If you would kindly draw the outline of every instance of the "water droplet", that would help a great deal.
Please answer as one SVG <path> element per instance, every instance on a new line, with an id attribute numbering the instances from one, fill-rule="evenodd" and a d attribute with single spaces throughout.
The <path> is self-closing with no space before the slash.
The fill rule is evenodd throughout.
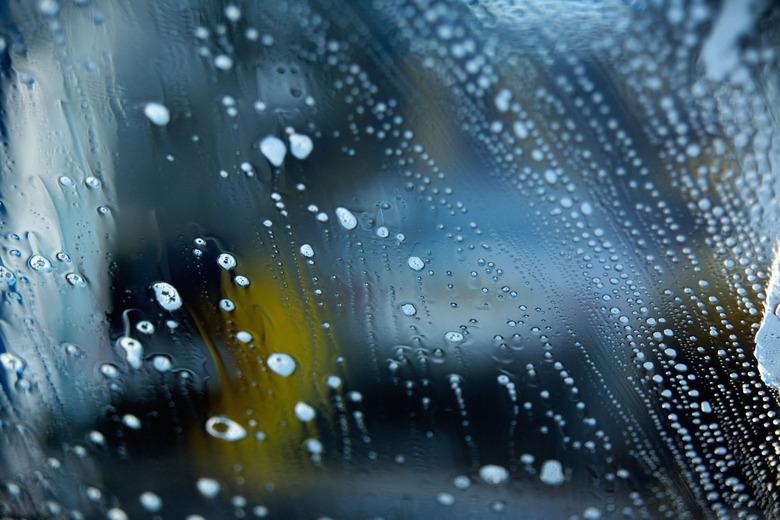
<path id="1" fill-rule="evenodd" d="M 4 266 L 0 265 L 0 283 L 3 283 L 12 288 L 16 283 L 16 277 L 14 273 L 9 269 Z"/>
<path id="2" fill-rule="evenodd" d="M 139 369 L 142 363 L 143 347 L 141 343 L 132 337 L 126 336 L 118 338 L 118 344 L 125 352 L 127 363 L 134 369 Z"/>
<path id="3" fill-rule="evenodd" d="M 436 498 L 438 503 L 444 506 L 452 506 L 455 502 L 455 497 L 451 493 L 443 492 L 438 493 Z"/>
<path id="4" fill-rule="evenodd" d="M 65 275 L 66 279 L 72 286 L 81 287 L 86 286 L 86 282 L 84 278 L 80 275 L 76 273 L 69 273 Z"/>
<path id="5" fill-rule="evenodd" d="M 314 251 L 312 247 L 308 244 L 303 244 L 300 248 L 300 252 L 302 256 L 309 258 L 313 257 L 314 255 Z"/>
<path id="6" fill-rule="evenodd" d="M 34 254 L 28 261 L 28 265 L 34 270 L 39 272 L 48 273 L 52 272 L 52 265 L 50 261 L 46 258 L 39 254 Z"/>
<path id="7" fill-rule="evenodd" d="M 313 143 L 311 138 L 306 135 L 294 133 L 289 136 L 291 154 L 298 159 L 302 160 L 307 158 L 313 150 Z"/>
<path id="8" fill-rule="evenodd" d="M 215 67 L 221 70 L 226 71 L 233 67 L 233 59 L 229 56 L 225 54 L 218 54 L 214 59 L 214 63 Z"/>
<path id="9" fill-rule="evenodd" d="M 148 511 L 153 513 L 157 512 L 161 509 L 163 504 L 162 500 L 159 496 L 154 493 L 146 491 L 140 495 L 139 499 L 143 507 Z"/>
<path id="10" fill-rule="evenodd" d="M 482 480 L 491 485 L 498 485 L 506 481 L 509 477 L 509 473 L 504 467 L 497 465 L 485 465 L 478 471 Z"/>
<path id="11" fill-rule="evenodd" d="M 356 218 L 354 214 L 345 208 L 341 207 L 337 207 L 335 211 L 336 216 L 338 221 L 343 228 L 348 230 L 352 230 L 356 228 L 358 223 Z"/>
<path id="12" fill-rule="evenodd" d="M 241 11 L 239 7 L 233 4 L 228 4 L 224 9 L 224 13 L 226 18 L 230 21 L 234 23 L 239 21 L 241 17 Z"/>
<path id="13" fill-rule="evenodd" d="M 106 513 L 107 520 L 128 520 L 128 516 L 122 509 L 114 507 L 114 508 L 109 509 Z"/>
<path id="14" fill-rule="evenodd" d="M 408 265 L 412 270 L 417 271 L 421 271 L 425 267 L 425 263 L 420 257 L 416 256 L 412 256 L 408 258 Z"/>
<path id="15" fill-rule="evenodd" d="M 540 479 L 545 483 L 549 485 L 560 485 L 564 483 L 564 476 L 562 466 L 560 462 L 556 460 L 548 460 L 543 463 L 541 470 Z"/>
<path id="16" fill-rule="evenodd" d="M 166 126 L 170 121 L 170 113 L 167 107 L 162 104 L 154 102 L 149 102 L 144 108 L 144 113 L 149 120 L 156 126 Z"/>
<path id="17" fill-rule="evenodd" d="M 319 440 L 315 439 L 307 439 L 305 443 L 307 449 L 311 454 L 318 455 L 323 452 L 323 444 Z"/>
<path id="18" fill-rule="evenodd" d="M 516 121 L 513 126 L 514 134 L 520 139 L 526 139 L 529 135 L 528 129 L 525 124 L 519 121 Z"/>
<path id="19" fill-rule="evenodd" d="M 447 331 L 444 336 L 445 340 L 451 343 L 459 343 L 464 341 L 464 336 L 462 333 L 455 331 Z"/>
<path id="20" fill-rule="evenodd" d="M 228 271 L 236 267 L 236 261 L 234 256 L 227 253 L 223 253 L 219 255 L 217 262 L 220 267 L 225 270 Z"/>
<path id="21" fill-rule="evenodd" d="M 240 425 L 234 421 L 224 416 L 216 416 L 208 419 L 205 425 L 207 433 L 218 439 L 233 442 L 240 440 L 246 437 L 246 430 Z"/>
<path id="22" fill-rule="evenodd" d="M 55 0 L 39 0 L 37 4 L 40 13 L 45 16 L 52 17 L 57 15 L 60 11 L 60 7 L 59 3 Z"/>
<path id="23" fill-rule="evenodd" d="M 271 164 L 278 167 L 282 165 L 287 151 L 286 146 L 282 140 L 274 136 L 267 136 L 261 141 L 259 146 L 261 152 Z"/>
<path id="24" fill-rule="evenodd" d="M 165 282 L 156 282 L 152 287 L 159 305 L 164 309 L 168 311 L 173 311 L 179 309 L 182 305 L 182 300 L 177 290 L 171 285 Z"/>
<path id="25" fill-rule="evenodd" d="M 153 367 L 159 372 L 163 373 L 171 370 L 172 366 L 171 360 L 168 356 L 162 355 L 155 355 L 152 361 Z"/>
<path id="26" fill-rule="evenodd" d="M 142 426 L 141 422 L 139 418 L 132 414 L 125 414 L 122 419 L 122 423 L 129 428 L 135 430 L 139 430 Z"/>
<path id="27" fill-rule="evenodd" d="M 221 490 L 221 486 L 218 481 L 210 478 L 203 477 L 198 479 L 196 483 L 196 486 L 200 494 L 204 497 L 208 499 L 213 499 L 217 497 Z"/>
<path id="28" fill-rule="evenodd" d="M 240 342 L 244 343 L 248 343 L 252 341 L 253 337 L 249 332 L 243 331 L 239 331 L 236 335 L 236 337 Z"/>
<path id="29" fill-rule="evenodd" d="M 459 475 L 454 478 L 453 483 L 455 487 L 462 490 L 469 488 L 471 484 L 471 480 L 465 475 Z"/>
<path id="30" fill-rule="evenodd" d="M 415 306 L 411 303 L 406 303 L 401 305 L 401 310 L 405 316 L 414 316 L 417 312 L 417 310 Z"/>
<path id="31" fill-rule="evenodd" d="M 140 332 L 148 335 L 153 334 L 155 330 L 155 326 L 150 322 L 146 320 L 142 320 L 136 324 L 136 329 Z"/>
<path id="32" fill-rule="evenodd" d="M 24 364 L 22 360 L 18 357 L 11 353 L 5 352 L 0 354 L 0 364 L 7 370 L 19 373 L 23 370 Z"/>
<path id="33" fill-rule="evenodd" d="M 267 364 L 270 370 L 279 375 L 285 377 L 289 376 L 296 370 L 296 364 L 294 358 L 287 354 L 279 353 L 274 353 L 269 356 L 267 360 Z"/>
<path id="34" fill-rule="evenodd" d="M 300 401 L 296 403 L 294 408 L 294 412 L 297 418 L 303 422 L 307 422 L 315 419 L 316 413 L 313 407 L 306 403 Z"/>
<path id="35" fill-rule="evenodd" d="M 106 377 L 110 379 L 116 378 L 119 373 L 118 369 L 114 365 L 107 363 L 101 365 L 100 370 L 102 374 Z"/>

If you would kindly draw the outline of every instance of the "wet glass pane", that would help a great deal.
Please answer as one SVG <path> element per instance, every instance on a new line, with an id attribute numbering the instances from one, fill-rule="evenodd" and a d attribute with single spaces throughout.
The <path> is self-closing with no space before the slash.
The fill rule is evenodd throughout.
<path id="1" fill-rule="evenodd" d="M 447 519 L 774 518 L 779 516 L 780 267 L 775 263 L 780 219 L 780 9 L 771 0 L 494 0 L 254 1 L 6 0 L 0 10 L 0 518 L 127 519 Z"/>

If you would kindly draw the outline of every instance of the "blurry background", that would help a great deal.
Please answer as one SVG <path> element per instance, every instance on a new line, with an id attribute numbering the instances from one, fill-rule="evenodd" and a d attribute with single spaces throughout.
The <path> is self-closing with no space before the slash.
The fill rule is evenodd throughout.
<path id="1" fill-rule="evenodd" d="M 776 337 L 767 333 L 755 348 L 767 298 L 778 226 L 778 11 L 771 2 L 754 1 L 296 2 L 13 1 L 0 6 L 3 147 L 0 174 L 0 364 L 0 513 L 11 518 L 487 518 L 766 518 L 777 515 L 777 394 Z"/>

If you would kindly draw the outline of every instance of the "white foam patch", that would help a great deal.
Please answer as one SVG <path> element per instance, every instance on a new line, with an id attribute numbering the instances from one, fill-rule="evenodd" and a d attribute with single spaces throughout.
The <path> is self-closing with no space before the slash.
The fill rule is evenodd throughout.
<path id="1" fill-rule="evenodd" d="M 707 78 L 713 81 L 721 81 L 739 64 L 739 57 L 737 44 L 739 39 L 753 28 L 754 20 L 751 12 L 754 2 L 753 0 L 726 0 L 723 5 L 710 33 L 704 42 L 701 56 L 705 66 Z"/>

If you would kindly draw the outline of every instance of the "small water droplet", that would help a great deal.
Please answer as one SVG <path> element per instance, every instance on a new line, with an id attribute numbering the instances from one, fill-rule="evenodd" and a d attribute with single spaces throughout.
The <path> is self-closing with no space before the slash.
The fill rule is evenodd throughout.
<path id="1" fill-rule="evenodd" d="M 106 516 L 108 520 L 128 520 L 128 516 L 122 509 L 114 507 L 110 509 L 106 512 Z"/>
<path id="2" fill-rule="evenodd" d="M 0 281 L 10 287 L 13 287 L 16 283 L 16 275 L 9 269 L 4 266 L 0 265 Z"/>
<path id="3" fill-rule="evenodd" d="M 125 356 L 128 364 L 134 369 L 138 369 L 141 367 L 143 352 L 143 345 L 137 340 L 128 336 L 123 336 L 118 339 L 118 344 L 125 352 Z"/>
<path id="4" fill-rule="evenodd" d="M 253 338 L 251 334 L 249 332 L 243 331 L 239 331 L 236 335 L 236 337 L 239 341 L 243 343 L 247 343 L 251 342 Z"/>
<path id="5" fill-rule="evenodd" d="M 438 503 L 444 506 L 452 506 L 455 502 L 455 497 L 451 493 L 443 492 L 438 493 L 436 498 Z"/>
<path id="6" fill-rule="evenodd" d="M 239 7 L 233 4 L 228 4 L 224 9 L 224 13 L 226 18 L 230 21 L 234 23 L 239 21 L 241 17 L 241 11 Z"/>
<path id="7" fill-rule="evenodd" d="M 224 253 L 219 255 L 217 262 L 220 267 L 225 270 L 228 271 L 236 267 L 236 261 L 234 256 L 228 253 Z"/>
<path id="8" fill-rule="evenodd" d="M 132 414 L 125 414 L 122 419 L 122 423 L 129 428 L 135 430 L 139 430 L 142 426 L 141 422 L 139 418 Z"/>
<path id="9" fill-rule="evenodd" d="M 309 258 L 313 257 L 314 255 L 314 251 L 310 244 L 303 244 L 300 248 L 300 252 L 302 256 Z"/>
<path id="10" fill-rule="evenodd" d="M 294 408 L 294 412 L 297 418 L 303 422 L 307 422 L 315 419 L 316 413 L 313 407 L 306 403 L 300 401 L 296 403 Z"/>
<path id="11" fill-rule="evenodd" d="M 153 334 L 155 330 L 155 326 L 150 322 L 146 320 L 142 320 L 136 324 L 136 329 L 140 332 L 146 334 Z"/>
<path id="12" fill-rule="evenodd" d="M 407 316 L 414 316 L 417 312 L 417 310 L 415 306 L 411 303 L 406 303 L 401 305 L 401 311 Z"/>
<path id="13" fill-rule="evenodd" d="M 80 275 L 76 273 L 68 273 L 65 277 L 68 282 L 73 286 L 78 287 L 82 287 L 86 286 L 86 282 L 84 278 Z"/>
<path id="14" fill-rule="evenodd" d="M 162 373 L 171 370 L 172 364 L 171 360 L 168 356 L 162 355 L 157 355 L 153 358 L 152 362 L 154 369 Z"/>
<path id="15" fill-rule="evenodd" d="M 453 483 L 456 488 L 461 489 L 465 489 L 469 488 L 471 484 L 471 480 L 467 476 L 463 475 L 459 475 L 454 478 Z"/>
<path id="16" fill-rule="evenodd" d="M 445 334 L 445 340 L 451 343 L 459 343 L 463 341 L 464 341 L 464 337 L 462 333 L 455 331 L 450 331 L 446 333 Z"/>
<path id="17" fill-rule="evenodd" d="M 214 59 L 214 63 L 215 67 L 221 70 L 226 71 L 231 69 L 233 65 L 233 59 L 229 56 L 225 54 L 218 54 Z"/>
<path id="18" fill-rule="evenodd" d="M 153 513 L 157 512 L 161 509 L 163 504 L 162 500 L 159 496 L 154 493 L 148 491 L 141 494 L 139 498 L 142 505 L 146 510 Z"/>
<path id="19" fill-rule="evenodd" d="M 214 499 L 218 495 L 221 490 L 221 486 L 218 481 L 208 478 L 203 477 L 198 479 L 196 483 L 196 486 L 200 494 L 204 497 L 208 499 Z"/>
<path id="20" fill-rule="evenodd" d="M 412 270 L 416 271 L 420 271 L 424 268 L 425 264 L 421 258 L 417 256 L 412 256 L 408 258 L 408 265 Z"/>
<path id="21" fill-rule="evenodd" d="M 324 449 L 322 444 L 319 440 L 315 439 L 307 439 L 305 443 L 307 449 L 310 453 L 314 455 L 318 455 L 322 453 Z"/>
<path id="22" fill-rule="evenodd" d="M 149 120 L 156 126 L 164 126 L 168 124 L 170 120 L 170 113 L 167 107 L 162 104 L 154 102 L 149 102 L 144 108 L 144 113 Z"/>

